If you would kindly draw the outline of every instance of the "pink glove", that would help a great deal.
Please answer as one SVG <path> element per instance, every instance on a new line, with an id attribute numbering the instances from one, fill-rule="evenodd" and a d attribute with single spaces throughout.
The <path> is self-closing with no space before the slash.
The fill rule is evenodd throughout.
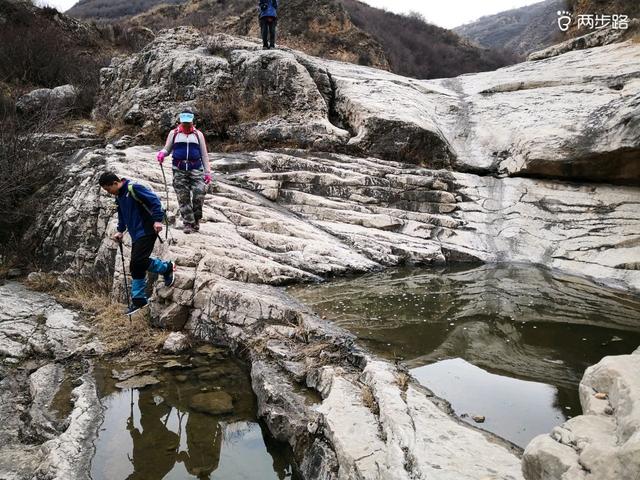
<path id="1" fill-rule="evenodd" d="M 160 162 L 161 166 L 167 154 L 166 153 L 164 150 L 162 150 L 157 153 L 157 157 L 156 157 L 159 164 Z"/>
<path id="2" fill-rule="evenodd" d="M 204 181 L 207 185 L 211 182 L 212 178 L 210 173 L 206 173 L 204 176 Z"/>

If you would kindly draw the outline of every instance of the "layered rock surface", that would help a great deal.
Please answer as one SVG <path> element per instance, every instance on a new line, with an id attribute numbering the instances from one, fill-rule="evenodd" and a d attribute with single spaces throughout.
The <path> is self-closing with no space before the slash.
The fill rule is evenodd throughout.
<path id="1" fill-rule="evenodd" d="M 220 34 L 204 39 L 194 30 L 182 28 L 164 33 L 137 56 L 117 58 L 103 73 L 103 94 L 99 110 L 113 122 L 123 118 L 151 130 L 160 125 L 165 129 L 171 125 L 178 110 L 189 105 L 205 110 L 203 100 L 218 102 L 232 85 L 239 97 L 238 107 L 266 98 L 277 103 L 278 111 L 267 119 L 244 122 L 230 131 L 237 142 L 265 142 L 363 153 L 437 168 L 447 167 L 476 172 L 639 184 L 640 178 L 638 163 L 638 100 L 640 69 L 640 46 L 632 41 L 569 53 L 536 62 L 527 62 L 498 70 L 441 80 L 420 81 L 365 67 L 314 58 L 294 51 L 261 51 L 256 43 Z"/>
<path id="2" fill-rule="evenodd" d="M 419 413 L 434 410 L 428 394 L 410 382 L 410 389 L 402 392 L 402 373 L 358 350 L 352 338 L 340 330 L 334 331 L 277 290 L 260 284 L 278 285 L 303 281 L 315 281 L 337 274 L 371 271 L 402 263 L 439 264 L 455 258 L 506 259 L 529 259 L 524 255 L 553 248 L 537 235 L 527 244 L 525 236 L 507 235 L 501 240 L 505 220 L 518 229 L 549 229 L 565 240 L 565 248 L 570 248 L 576 206 L 598 204 L 598 195 L 625 195 L 624 189 L 604 186 L 579 187 L 525 179 L 495 179 L 466 174 L 421 169 L 412 165 L 338 155 L 318 155 L 293 150 L 280 152 L 252 152 L 214 157 L 213 163 L 220 172 L 217 191 L 207 197 L 201 233 L 188 236 L 174 228 L 159 253 L 176 260 L 179 274 L 174 288 L 158 287 L 154 310 L 159 320 L 185 315 L 187 329 L 196 337 L 211 341 L 223 339 L 251 356 L 253 380 L 264 416 L 276 438 L 290 442 L 311 479 L 317 465 L 300 453 L 311 447 L 324 466 L 346 478 L 369 478 L 376 463 L 399 477 L 423 472 L 457 472 L 460 479 L 480 468 L 490 469 L 461 456 L 458 463 L 445 463 L 443 452 L 462 444 L 466 450 L 478 452 L 473 458 L 505 458 L 497 478 L 519 478 L 519 460 L 502 447 L 488 447 L 482 437 L 446 416 L 426 415 L 458 432 L 440 441 L 424 464 L 416 449 L 434 430 L 427 425 L 407 431 L 399 412 L 416 408 L 408 423 L 425 422 Z M 164 197 L 162 175 L 150 147 L 133 147 L 122 151 L 112 148 L 87 150 L 77 157 L 67 180 L 59 183 L 60 198 L 45 211 L 40 225 L 49 232 L 43 246 L 45 256 L 58 258 L 69 265 L 69 274 L 112 270 L 116 246 L 106 239 L 115 229 L 114 201 L 95 187 L 98 177 L 105 168 L 150 186 Z M 353 450 L 352 432 L 388 430 L 387 439 Z M 615 221 L 607 228 L 607 213 L 588 207 L 594 225 L 609 239 L 620 226 Z M 484 181 L 502 193 L 512 185 L 516 192 L 508 195 L 512 204 L 505 208 L 490 195 L 476 193 Z M 638 275 L 622 276 L 624 270 L 602 266 L 600 279 L 634 286 Z M 345 427 L 340 399 L 354 397 L 353 429 Z M 318 405 L 309 404 L 308 393 L 290 396 L 296 384 L 306 385 L 316 392 Z M 564 264 L 588 275 L 594 265 L 573 260 Z M 599 245 L 597 237 L 584 233 L 573 241 Z M 405 462 L 399 465 L 390 452 L 407 448 Z M 421 406 L 410 406 L 407 391 L 415 392 Z M 467 227 L 471 222 L 497 229 L 481 231 Z M 169 191 L 170 211 L 178 210 L 175 195 Z M 513 247 L 498 252 L 494 245 L 509 241 Z M 385 398 L 395 389 L 402 402 Z M 404 443 L 407 435 L 415 436 L 410 446 Z M 122 283 L 116 271 L 114 290 Z M 495 452 L 483 454 L 485 448 L 499 448 Z M 560 222 L 564 208 L 568 223 Z M 539 206 L 556 205 L 557 211 Z M 381 416 L 384 402 L 389 409 Z"/>

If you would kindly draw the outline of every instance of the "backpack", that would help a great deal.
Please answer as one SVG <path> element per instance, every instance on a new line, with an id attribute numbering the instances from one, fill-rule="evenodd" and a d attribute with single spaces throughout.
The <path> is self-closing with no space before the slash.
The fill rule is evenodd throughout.
<path id="1" fill-rule="evenodd" d="M 130 182 L 128 185 L 128 191 L 130 195 L 149 215 L 152 218 L 153 215 L 151 210 L 148 205 L 143 202 L 137 195 L 134 188 L 134 184 Z M 168 225 L 168 218 L 167 213 L 165 208 L 163 210 L 164 223 Z"/>
<path id="2" fill-rule="evenodd" d="M 265 11 L 268 7 L 269 5 L 269 1 L 267 0 L 260 0 L 259 5 L 259 7 L 261 11 Z"/>

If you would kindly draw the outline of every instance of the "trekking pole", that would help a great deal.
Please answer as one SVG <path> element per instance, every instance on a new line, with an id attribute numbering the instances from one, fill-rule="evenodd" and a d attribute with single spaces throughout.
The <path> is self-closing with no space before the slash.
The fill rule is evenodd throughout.
<path id="1" fill-rule="evenodd" d="M 128 285 L 125 266 L 125 262 L 123 248 L 122 241 L 118 241 L 119 247 L 120 252 L 121 256 L 123 272 L 124 281 L 128 307 L 132 306 L 131 305 L 131 300 L 130 298 Z"/>
<path id="2" fill-rule="evenodd" d="M 169 197 L 168 186 L 164 169 L 162 162 L 161 165 L 160 163 L 164 183 L 165 187 L 166 197 L 165 222 L 166 226 L 165 238 L 168 242 L 169 229 L 169 225 L 168 214 L 167 214 L 169 207 Z"/>

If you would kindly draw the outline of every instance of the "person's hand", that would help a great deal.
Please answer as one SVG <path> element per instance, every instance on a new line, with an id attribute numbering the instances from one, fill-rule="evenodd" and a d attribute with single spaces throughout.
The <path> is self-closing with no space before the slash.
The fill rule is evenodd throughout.
<path id="1" fill-rule="evenodd" d="M 204 183 L 208 185 L 212 180 L 212 178 L 211 173 L 205 173 L 204 178 Z"/>
<path id="2" fill-rule="evenodd" d="M 118 243 L 122 242 L 122 241 L 124 234 L 121 232 L 116 232 L 112 237 L 114 241 L 118 242 Z"/>
<path id="3" fill-rule="evenodd" d="M 153 226 L 154 230 L 156 233 L 160 233 L 161 232 L 163 228 L 163 224 L 160 222 L 155 222 Z"/>
<path id="4" fill-rule="evenodd" d="M 159 164 L 162 165 L 165 157 L 166 157 L 167 153 L 163 150 L 162 150 L 157 153 L 157 157 L 156 158 Z"/>

